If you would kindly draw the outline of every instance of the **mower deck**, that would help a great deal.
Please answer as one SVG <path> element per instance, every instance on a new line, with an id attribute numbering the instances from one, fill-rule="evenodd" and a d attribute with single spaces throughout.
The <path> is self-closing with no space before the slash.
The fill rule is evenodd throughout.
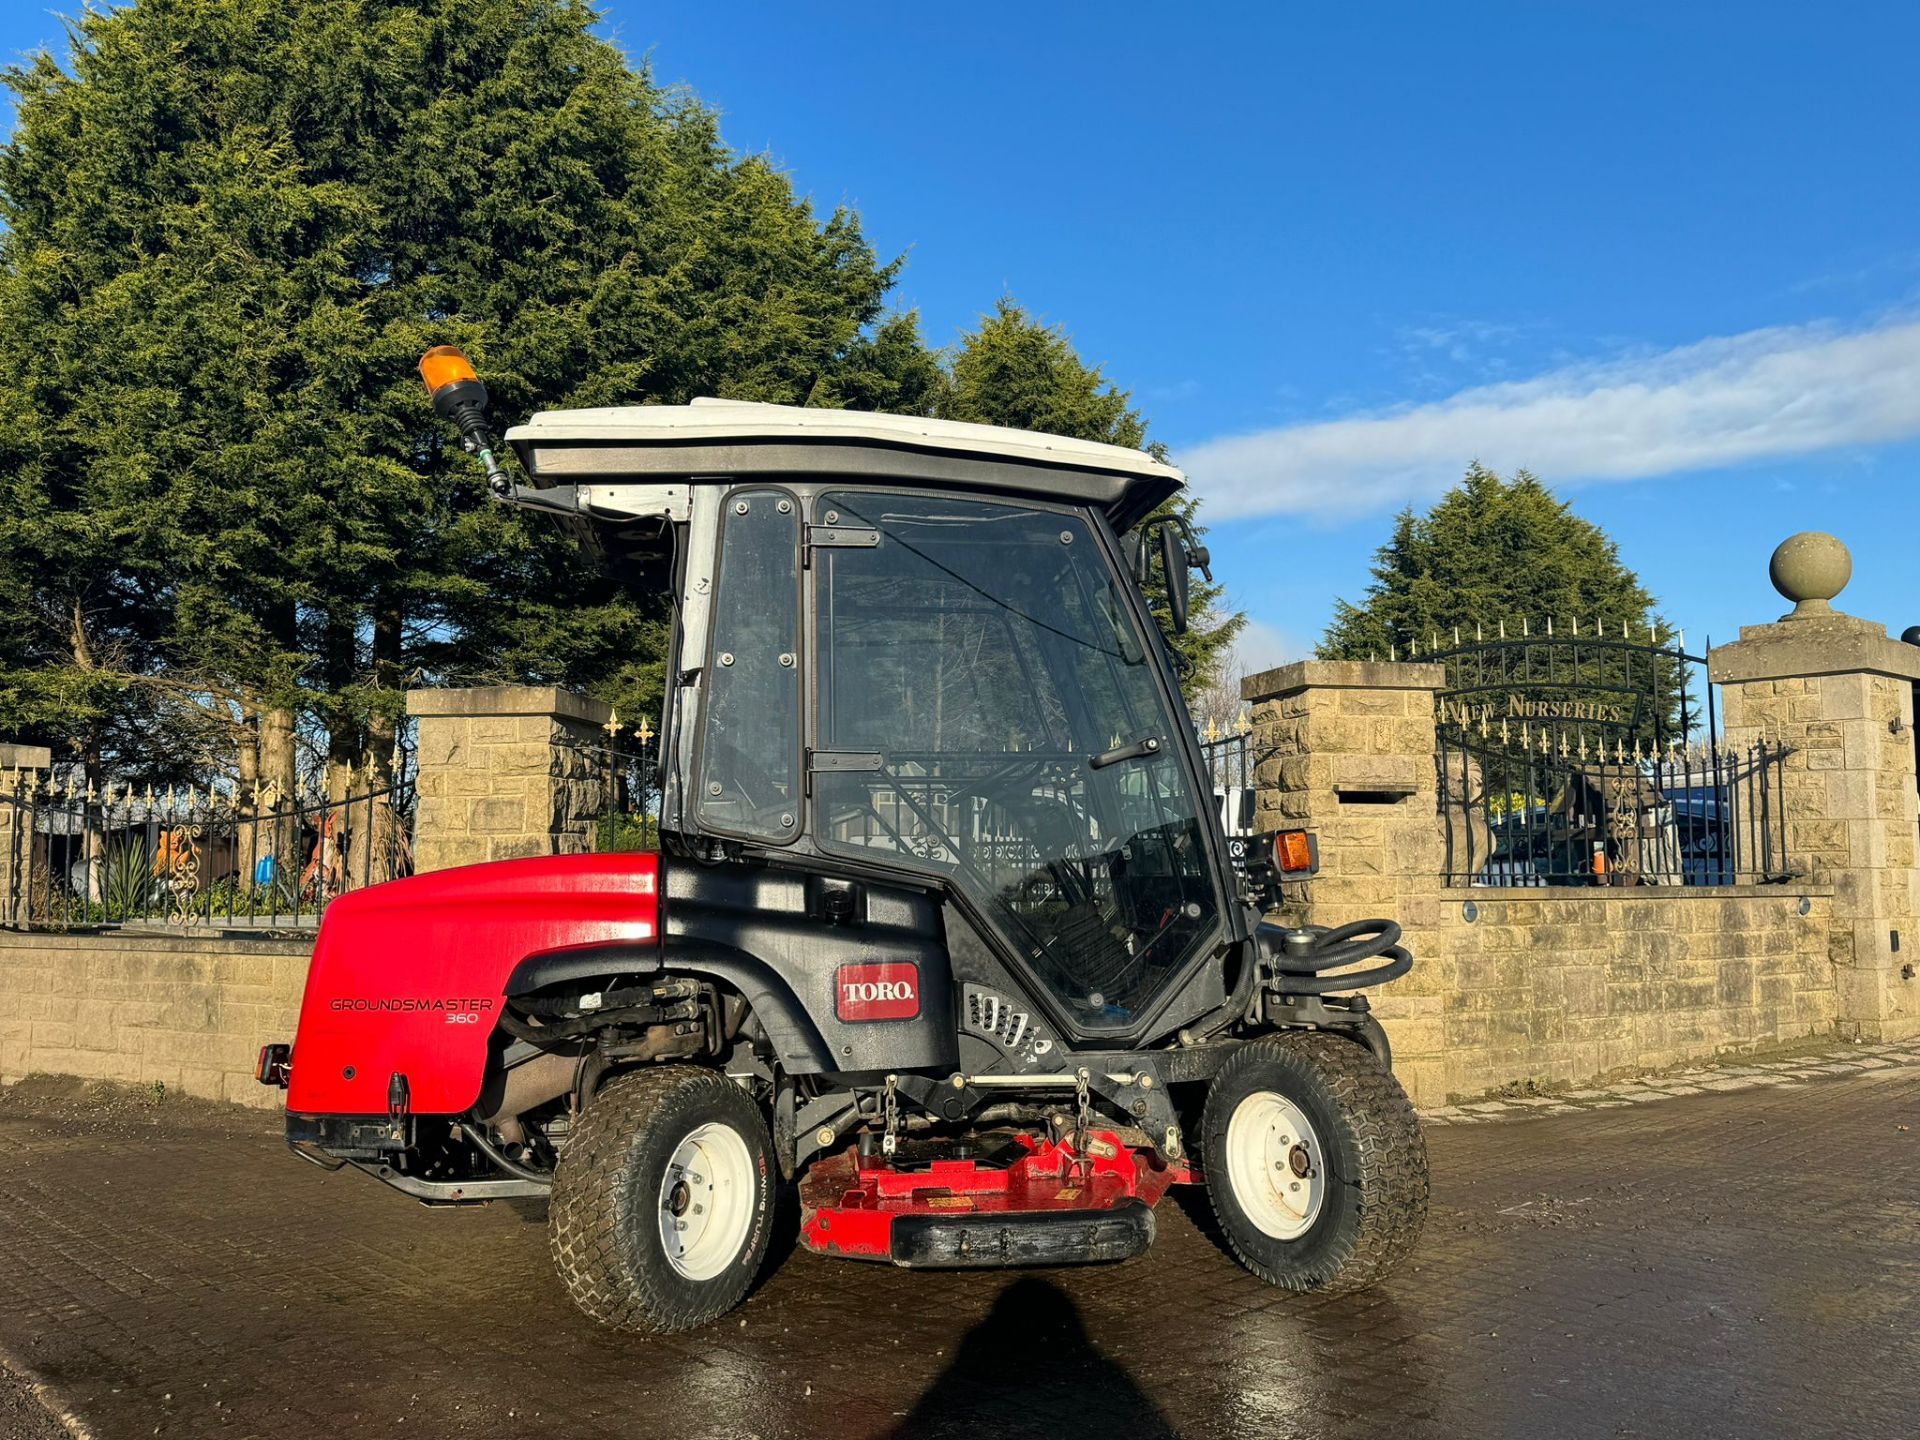
<path id="1" fill-rule="evenodd" d="M 1156 1233 L 1152 1207 L 1172 1184 L 1194 1179 L 1187 1166 L 1168 1166 L 1149 1150 L 1130 1147 L 1112 1130 L 1089 1130 L 1084 1158 L 1070 1144 L 1023 1133 L 1006 1136 L 988 1153 L 945 1157 L 935 1147 L 909 1142 L 892 1158 L 853 1147 L 811 1166 L 801 1183 L 802 1243 L 817 1253 L 888 1262 L 906 1268 L 1010 1267 L 1121 1260 L 1143 1253 Z"/>

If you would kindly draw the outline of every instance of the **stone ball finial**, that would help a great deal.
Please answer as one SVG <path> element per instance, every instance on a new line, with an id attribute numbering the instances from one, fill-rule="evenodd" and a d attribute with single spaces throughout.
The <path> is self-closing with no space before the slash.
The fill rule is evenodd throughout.
<path id="1" fill-rule="evenodd" d="M 1821 532 L 1802 532 L 1785 539 L 1773 553 L 1770 563 L 1770 578 L 1777 591 L 1796 605 L 1791 618 L 1835 613 L 1831 602 L 1845 587 L 1851 578 L 1852 562 L 1848 549 L 1837 537 Z"/>

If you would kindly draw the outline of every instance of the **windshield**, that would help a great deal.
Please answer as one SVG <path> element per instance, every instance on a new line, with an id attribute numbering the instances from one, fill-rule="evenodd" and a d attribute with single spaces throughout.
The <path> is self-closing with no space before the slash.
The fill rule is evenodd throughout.
<path id="1" fill-rule="evenodd" d="M 817 844 L 938 873 L 964 891 L 1012 943 L 1031 971 L 1087 1029 L 1126 1029 L 1205 943 L 1220 914 L 1195 796 L 1180 760 L 1176 726 L 1187 722 L 1169 706 L 1098 537 L 1080 515 L 977 501 L 872 492 L 835 492 L 819 498 L 815 519 L 874 541 L 820 549 L 815 553 L 820 725 L 815 779 Z"/>

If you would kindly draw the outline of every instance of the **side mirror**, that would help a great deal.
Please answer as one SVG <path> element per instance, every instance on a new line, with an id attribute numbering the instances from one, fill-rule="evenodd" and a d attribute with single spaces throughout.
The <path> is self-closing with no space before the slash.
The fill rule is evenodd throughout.
<path id="1" fill-rule="evenodd" d="M 1162 566 L 1165 580 L 1171 627 L 1176 636 L 1188 631 L 1190 600 L 1189 556 L 1183 539 L 1172 524 L 1159 527 Z"/>

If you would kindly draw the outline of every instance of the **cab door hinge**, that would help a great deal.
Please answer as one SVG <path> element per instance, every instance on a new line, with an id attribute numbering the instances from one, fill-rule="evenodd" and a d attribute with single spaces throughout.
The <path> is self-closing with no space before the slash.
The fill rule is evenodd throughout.
<path id="1" fill-rule="evenodd" d="M 803 565 L 810 568 L 812 564 L 812 554 L 815 548 L 876 548 L 880 540 L 878 528 L 843 525 L 822 525 L 810 524 L 805 527 L 805 543 L 803 547 Z"/>

